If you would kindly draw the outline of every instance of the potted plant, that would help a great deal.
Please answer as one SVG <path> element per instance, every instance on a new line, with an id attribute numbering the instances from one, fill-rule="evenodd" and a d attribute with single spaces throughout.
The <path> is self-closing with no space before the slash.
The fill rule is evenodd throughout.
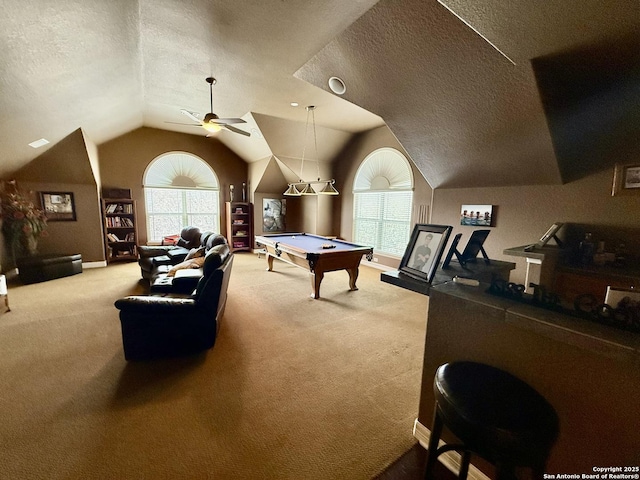
<path id="1" fill-rule="evenodd" d="M 4 188 L 0 195 L 0 206 L 2 222 L 2 230 L 8 248 L 12 254 L 14 260 L 22 256 L 31 256 L 37 254 L 38 242 L 39 238 L 46 234 L 47 223 L 44 211 L 39 208 L 23 193 L 18 190 L 15 180 L 5 183 Z"/>

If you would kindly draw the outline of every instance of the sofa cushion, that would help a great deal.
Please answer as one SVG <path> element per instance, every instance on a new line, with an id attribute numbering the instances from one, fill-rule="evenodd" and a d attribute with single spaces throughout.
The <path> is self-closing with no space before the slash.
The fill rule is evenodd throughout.
<path id="1" fill-rule="evenodd" d="M 177 243 L 178 246 L 186 248 L 188 250 L 192 248 L 197 248 L 201 243 L 201 230 L 197 227 L 189 226 L 184 228 L 183 228 L 180 234 L 180 238 Z"/>
<path id="2" fill-rule="evenodd" d="M 207 252 L 212 248 L 218 245 L 226 244 L 227 242 L 226 237 L 220 234 L 211 234 L 207 239 L 205 246 Z"/>
<path id="3" fill-rule="evenodd" d="M 197 269 L 201 268 L 204 262 L 205 257 L 200 257 L 196 258 L 190 259 L 173 266 L 167 273 L 168 276 L 174 276 L 178 270 L 187 269 Z"/>
<path id="4" fill-rule="evenodd" d="M 199 246 L 201 247 L 191 249 L 185 258 L 185 260 L 188 260 L 194 258 L 203 257 L 205 254 L 205 246 Z"/>
<path id="5" fill-rule="evenodd" d="M 228 245 L 225 243 L 213 246 L 207 253 L 203 267 L 204 275 L 209 275 L 223 263 L 229 254 L 230 252 Z"/>

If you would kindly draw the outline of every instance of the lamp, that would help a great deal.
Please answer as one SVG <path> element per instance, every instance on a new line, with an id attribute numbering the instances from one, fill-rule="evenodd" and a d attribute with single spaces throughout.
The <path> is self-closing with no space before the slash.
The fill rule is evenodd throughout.
<path id="1" fill-rule="evenodd" d="M 325 180 L 320 179 L 316 132 L 314 111 L 316 106 L 306 106 L 307 116 L 305 127 L 305 132 L 299 182 L 288 183 L 288 189 L 284 192 L 283 196 L 300 196 L 304 195 L 309 196 L 320 195 L 340 195 L 333 185 L 335 183 L 335 179 Z M 317 181 L 306 181 L 302 180 L 306 149 L 306 141 L 310 115 L 311 116 L 315 148 L 318 177 Z M 325 186 L 319 192 L 311 186 L 317 184 Z"/>

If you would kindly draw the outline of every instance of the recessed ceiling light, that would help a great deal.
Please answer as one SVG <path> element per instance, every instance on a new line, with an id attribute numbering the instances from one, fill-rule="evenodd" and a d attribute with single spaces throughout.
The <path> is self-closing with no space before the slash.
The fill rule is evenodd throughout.
<path id="1" fill-rule="evenodd" d="M 297 102 L 292 102 L 289 104 L 293 107 L 298 107 L 299 105 L 299 103 Z"/>
<path id="2" fill-rule="evenodd" d="M 335 93 L 339 95 L 343 95 L 346 91 L 346 86 L 343 80 L 339 78 L 334 76 L 335 77 L 331 77 L 328 81 L 328 85 L 331 90 Z"/>
<path id="3" fill-rule="evenodd" d="M 43 138 L 40 139 L 30 143 L 28 144 L 33 148 L 38 148 L 50 143 L 49 141 Z"/>

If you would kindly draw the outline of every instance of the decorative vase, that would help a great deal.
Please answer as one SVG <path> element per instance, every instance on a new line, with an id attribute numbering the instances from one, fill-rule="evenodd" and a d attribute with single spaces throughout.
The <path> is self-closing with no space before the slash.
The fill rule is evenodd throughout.
<path id="1" fill-rule="evenodd" d="M 25 251 L 29 256 L 33 256 L 37 254 L 38 246 L 38 240 L 35 236 L 31 235 L 29 235 L 24 238 L 24 247 Z"/>

